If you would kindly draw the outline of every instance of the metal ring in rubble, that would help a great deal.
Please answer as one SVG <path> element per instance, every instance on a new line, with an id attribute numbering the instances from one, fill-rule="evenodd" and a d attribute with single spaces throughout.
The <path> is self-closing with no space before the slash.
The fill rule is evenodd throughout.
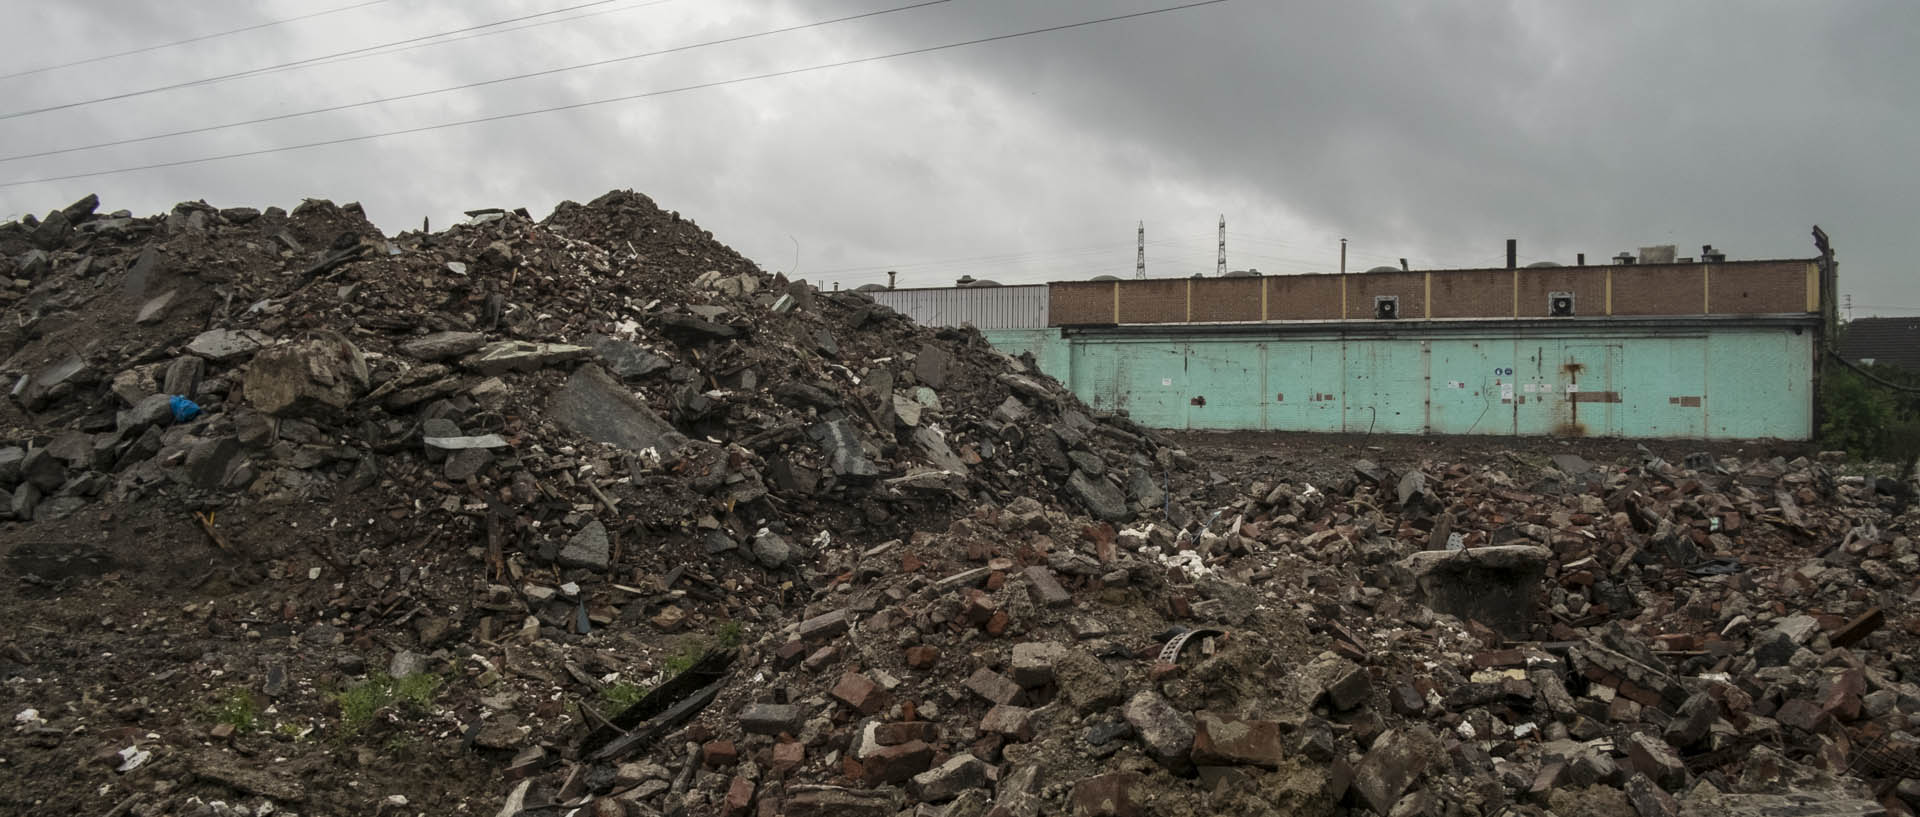
<path id="1" fill-rule="evenodd" d="M 1187 631 L 1170 639 L 1160 652 L 1158 660 L 1162 663 L 1177 664 L 1180 655 L 1189 640 L 1197 636 L 1224 636 L 1227 632 L 1216 629 L 1202 628 Z"/>

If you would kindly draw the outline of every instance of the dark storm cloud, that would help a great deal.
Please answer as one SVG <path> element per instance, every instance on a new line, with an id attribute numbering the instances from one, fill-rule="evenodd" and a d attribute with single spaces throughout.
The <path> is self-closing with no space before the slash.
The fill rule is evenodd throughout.
<path id="1" fill-rule="evenodd" d="M 1844 287 L 1861 306 L 1920 307 L 1907 265 L 1920 173 L 1909 156 L 1920 114 L 1908 38 L 1920 20 L 1912 3 L 1279 3 L 1238 0 L 1175 14 L 547 116 L 262 157 L 0 190 L 0 216 L 48 209 L 96 189 L 110 206 L 157 212 L 179 199 L 286 206 L 305 196 L 361 201 L 391 231 L 487 204 L 536 208 L 629 186 L 691 216 L 768 267 L 849 285 L 882 279 L 889 267 L 926 286 L 967 274 L 1014 282 L 1132 271 L 1134 222 L 1147 221 L 1153 274 L 1212 271 L 1214 218 L 1227 214 L 1232 264 L 1286 273 L 1333 268 L 1340 236 L 1351 239 L 1358 269 L 1404 257 L 1419 266 L 1496 263 L 1505 237 L 1520 238 L 1523 259 L 1601 258 L 1645 244 L 1678 243 L 1684 256 L 1710 241 L 1738 258 L 1809 256 L 1808 226 L 1825 226 L 1841 248 Z M 670 2 L 647 7 L 625 0 L 590 20 L 0 123 L 0 152 L 11 153 L 415 91 L 887 7 L 877 0 Z M 0 180 L 54 175 L 336 137 L 719 80 L 1155 8 L 1154 0 L 957 0 L 940 6 L 747 43 L 321 117 L 0 166 Z M 557 8 L 573 2 L 392 3 L 95 66 L 0 82 L 0 109 L 12 110 L 181 80 Z M 111 3 L 29 6 L 30 27 L 2 34 L 13 67 L 55 62 L 312 11 L 320 5 Z"/>

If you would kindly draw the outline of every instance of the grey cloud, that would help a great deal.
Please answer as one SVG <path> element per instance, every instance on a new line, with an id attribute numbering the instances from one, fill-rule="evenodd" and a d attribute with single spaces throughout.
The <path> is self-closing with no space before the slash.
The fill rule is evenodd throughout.
<path id="1" fill-rule="evenodd" d="M 1212 271 L 1214 218 L 1226 212 L 1232 264 L 1280 272 L 1332 270 L 1339 236 L 1352 238 L 1355 268 L 1406 257 L 1418 266 L 1496 262 L 1504 238 L 1519 237 L 1523 258 L 1600 258 L 1647 243 L 1718 244 L 1737 257 L 1809 256 L 1809 225 L 1826 226 L 1841 250 L 1844 286 L 1861 304 L 1920 307 L 1920 289 L 1904 270 L 1920 175 L 1909 155 L 1920 112 L 1905 35 L 1920 25 L 1920 8 L 1896 1 L 1839 4 L 1363 2 L 1288 4 L 1238 0 L 1176 14 L 542 117 L 152 172 L 0 189 L 0 215 L 44 211 L 96 189 L 110 206 L 155 212 L 184 197 L 255 206 L 313 196 L 360 200 L 388 230 L 446 221 L 472 205 L 550 206 L 631 186 L 690 216 L 770 269 L 790 269 L 799 243 L 799 275 L 852 284 L 882 279 L 889 266 L 928 286 L 964 273 L 1012 282 L 1131 272 L 1133 223 L 1147 221 L 1153 274 Z M 123 135 L 432 87 L 884 7 L 872 0 L 702 2 L 668 3 L 461 44 L 0 123 L 8 152 L 95 135 Z M 1153 0 L 962 0 L 926 9 L 758 42 L 318 118 L 47 160 L 0 164 L 0 179 L 135 164 L 620 95 L 1153 8 Z M 0 81 L 0 106 L 8 110 L 558 7 L 492 2 L 449 7 L 400 1 L 39 82 Z M 268 18 L 269 10 L 119 3 L 32 7 L 37 35 L 0 34 L 19 63 L 49 62 Z"/>

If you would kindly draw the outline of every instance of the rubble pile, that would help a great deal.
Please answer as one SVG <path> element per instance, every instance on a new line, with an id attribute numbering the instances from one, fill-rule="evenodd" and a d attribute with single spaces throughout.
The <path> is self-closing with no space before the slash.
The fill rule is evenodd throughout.
<path id="1" fill-rule="evenodd" d="M 137 573 L 165 592 L 182 589 L 152 573 L 163 566 L 191 591 L 242 592 L 219 606 L 183 602 L 169 626 L 278 636 L 286 673 L 318 682 L 307 703 L 324 715 L 336 690 L 371 672 L 447 674 L 461 662 L 460 647 L 520 638 L 559 649 L 602 636 L 588 691 L 645 678 L 675 647 L 661 637 L 776 617 L 792 588 L 824 584 L 816 553 L 838 542 L 870 543 L 945 521 L 975 504 L 1025 497 L 1118 521 L 1161 509 L 1186 460 L 1126 417 L 1093 413 L 1027 363 L 993 351 L 974 330 L 930 332 L 855 292 L 829 292 L 763 272 L 692 223 L 632 192 L 613 192 L 585 205 L 565 203 L 538 223 L 523 211 L 481 210 L 447 230 L 383 236 L 356 206 L 310 200 L 289 211 L 180 204 L 163 217 L 101 212 L 94 196 L 42 217 L 0 225 L 0 323 L 12 396 L 0 413 L 10 431 L 0 449 L 0 515 L 12 519 L 13 571 L 29 589 L 56 595 L 89 578 Z M 79 563 L 54 541 L 106 529 Z M 3 670 L 37 664 L 29 635 Z M 172 564 L 156 535 L 203 565 Z M 361 658 L 377 642 L 395 653 L 393 662 Z M 289 597 L 274 589 L 288 580 L 310 583 Z"/>
<path id="2" fill-rule="evenodd" d="M 680 216 L 618 191 L 536 221 L 523 211 L 481 210 L 449 229 L 384 236 L 353 206 L 310 201 L 288 212 L 185 204 L 158 218 L 100 214 L 95 200 L 0 228 L 10 446 L 0 446 L 6 613 L 20 623 L 0 645 L 12 729 L 0 739 L 0 807 L 24 813 L 55 803 L 119 815 L 415 814 L 1012 817 L 1243 814 L 1409 817 L 1909 814 L 1920 802 L 1920 641 L 1910 486 L 1815 458 L 1654 452 L 1616 443 L 1589 462 L 1548 441 L 1466 441 L 1457 456 L 1275 457 L 1285 441 L 1167 436 L 1088 409 L 1026 362 L 994 353 L 974 331 L 926 331 L 864 298 L 765 274 Z"/>
<path id="3" fill-rule="evenodd" d="M 944 532 L 831 555 L 843 579 L 743 655 L 745 665 L 699 720 L 641 759 L 586 754 L 516 791 L 584 806 L 614 798 L 627 813 L 666 813 L 690 803 L 718 814 L 1164 815 L 1205 814 L 1759 814 L 1792 815 L 1910 813 L 1920 794 L 1920 738 L 1905 730 L 1920 708 L 1913 658 L 1920 621 L 1910 617 L 1914 516 L 1862 477 L 1839 477 L 1808 460 L 1670 464 L 1649 456 L 1597 468 L 1569 455 L 1551 464 L 1427 464 L 1397 474 L 1365 460 L 1325 489 L 1246 472 L 1182 499 L 1227 499 L 1206 523 L 1113 527 L 1019 503 L 982 508 Z"/>

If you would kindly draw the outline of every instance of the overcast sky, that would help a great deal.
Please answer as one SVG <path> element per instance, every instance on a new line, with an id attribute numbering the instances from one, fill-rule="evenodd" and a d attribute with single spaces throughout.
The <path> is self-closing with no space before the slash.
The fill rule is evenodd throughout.
<path id="1" fill-rule="evenodd" d="M 631 187 L 692 218 L 769 270 L 852 287 L 899 269 L 903 286 L 944 286 L 963 273 L 1008 283 L 1133 274 L 1135 223 L 1146 222 L 1150 276 L 1213 272 L 1216 219 L 1227 217 L 1229 266 L 1281 273 L 1336 271 L 1341 236 L 1351 240 L 1351 270 L 1408 260 L 1415 268 L 1500 265 L 1506 237 L 1519 239 L 1521 260 L 1596 261 L 1645 244 L 1675 243 L 1684 257 L 1710 242 L 1735 259 L 1812 256 L 1811 224 L 1832 235 L 1856 314 L 1920 315 L 1914 236 L 1920 221 L 1920 2 L 1875 2 L 1229 2 L 1104 24 L 758 80 L 732 80 L 1177 5 L 1181 0 L 951 0 L 916 9 L 462 91 L 113 147 L 0 162 L 0 183 L 195 159 L 722 82 L 726 84 L 555 113 L 218 161 L 0 188 L 0 219 L 44 212 L 96 191 L 106 207 L 150 214 L 194 198 L 220 206 L 291 206 L 308 197 L 360 202 L 386 231 L 447 224 L 466 208 L 525 206 L 541 217 L 558 202 Z M 171 2 L 18 3 L 0 37 L 2 75 L 335 9 L 346 10 L 164 49 L 0 79 L 0 116 L 298 62 L 279 71 L 0 120 L 0 156 L 11 157 L 427 91 L 911 5 L 915 0 L 613 0 L 435 40 L 419 38 L 590 3 L 594 0 L 287 0 Z"/>

